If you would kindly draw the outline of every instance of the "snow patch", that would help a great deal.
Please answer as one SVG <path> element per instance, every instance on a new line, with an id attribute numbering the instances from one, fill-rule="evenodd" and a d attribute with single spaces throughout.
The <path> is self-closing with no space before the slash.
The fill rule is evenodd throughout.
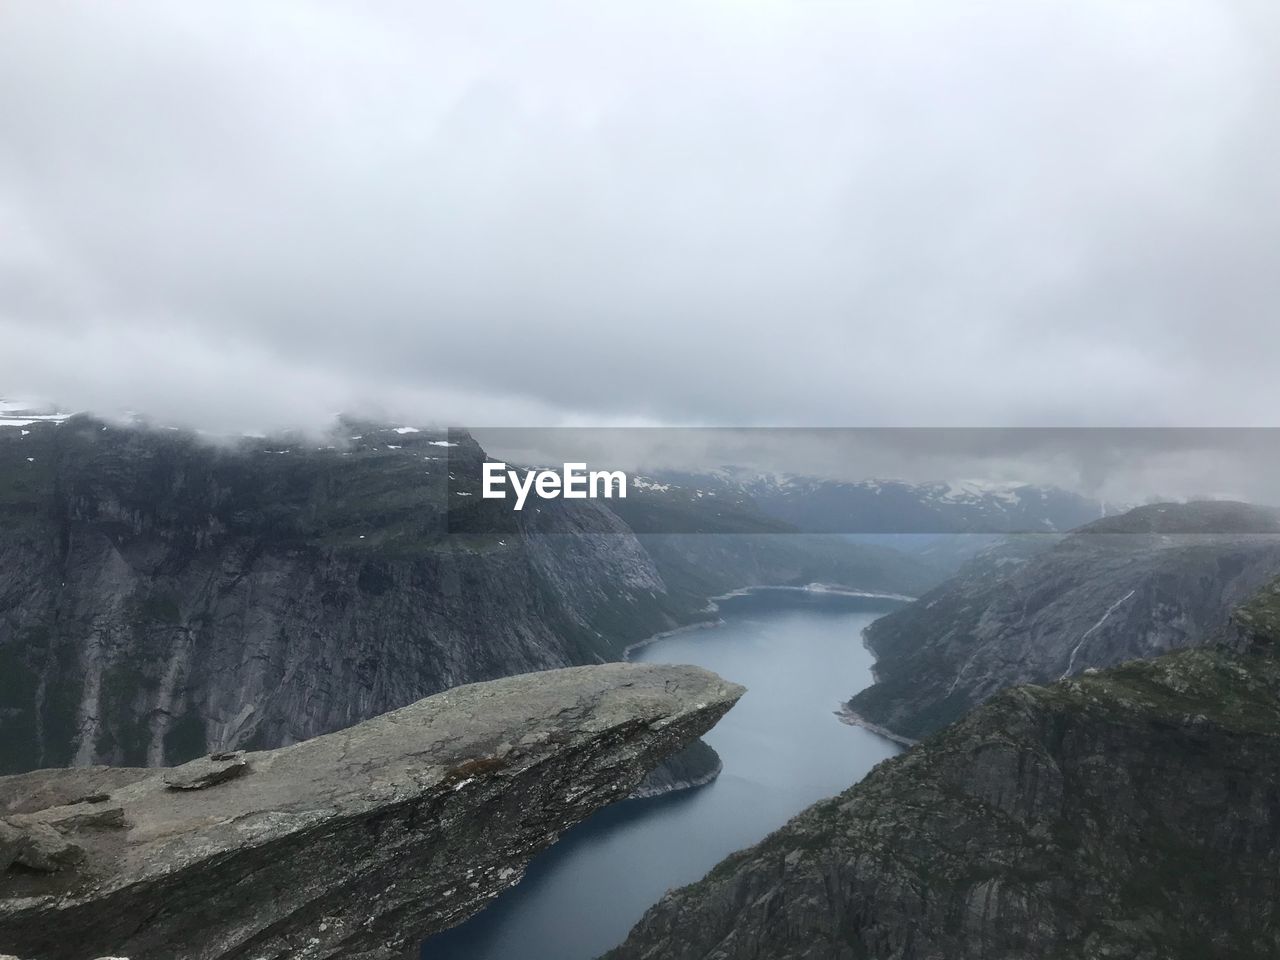
<path id="1" fill-rule="evenodd" d="M 67 413 L 49 414 L 28 414 L 17 416 L 0 416 L 0 426 L 23 427 L 36 423 L 47 422 L 59 424 L 68 419 L 72 415 Z"/>

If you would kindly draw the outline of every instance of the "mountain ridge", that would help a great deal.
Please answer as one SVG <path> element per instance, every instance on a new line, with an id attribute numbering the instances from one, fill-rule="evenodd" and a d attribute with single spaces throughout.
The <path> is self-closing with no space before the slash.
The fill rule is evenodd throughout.
<path id="1" fill-rule="evenodd" d="M 951 579 L 869 626 L 863 638 L 876 657 L 876 683 L 853 696 L 845 706 L 846 718 L 882 727 L 898 736 L 914 741 L 945 726 L 1000 690 L 1023 683 L 1045 683 L 1095 668 L 1210 642 L 1240 603 L 1280 572 L 1280 536 L 1259 530 L 1280 529 L 1274 509 L 1210 501 L 1146 506 L 1061 537 L 1015 538 L 981 552 Z"/>
<path id="2" fill-rule="evenodd" d="M 1266 960 L 1279 954 L 1280 850 L 1280 581 L 1272 581 L 1237 612 L 1211 645 L 1078 676 L 1044 687 L 1009 688 L 913 749 L 878 765 L 861 783 L 808 809 L 760 843 L 726 859 L 699 882 L 666 894 L 605 960 L 757 960 L 804 960 L 815 957 L 892 957 L 896 960 L 1007 960 L 1129 957 L 1138 960 Z"/>
<path id="3" fill-rule="evenodd" d="M 732 467 L 704 473 L 668 470 L 653 472 L 651 481 L 749 501 L 763 513 L 803 531 L 817 533 L 915 535 L 934 534 L 1004 534 L 1018 532 L 1064 532 L 1108 514 L 1115 506 L 1059 488 L 1020 482 L 950 481 L 915 482 L 890 479 L 839 479 L 793 474 L 773 474 Z"/>
<path id="4" fill-rule="evenodd" d="M 0 773 L 67 764 L 163 765 L 218 750 L 283 746 L 346 726 L 464 682 L 621 658 L 626 646 L 662 631 L 712 617 L 706 598 L 744 585 L 829 580 L 871 590 L 914 592 L 934 576 L 910 558 L 837 541 L 788 536 L 639 535 L 602 501 L 544 501 L 519 514 L 475 495 L 486 453 L 468 433 L 350 421 L 333 438 L 246 438 L 220 445 L 180 430 L 120 427 L 82 415 L 0 431 L 0 716 L 8 735 L 0 739 Z M 739 530 L 752 519 L 746 513 L 732 522 Z"/>

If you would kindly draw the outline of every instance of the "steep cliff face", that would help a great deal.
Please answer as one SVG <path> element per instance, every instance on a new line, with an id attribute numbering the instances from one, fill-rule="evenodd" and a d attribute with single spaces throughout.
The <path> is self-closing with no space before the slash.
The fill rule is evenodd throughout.
<path id="1" fill-rule="evenodd" d="M 804 960 L 875 957 L 884 960 L 1022 960 L 1026 957 L 1153 960 L 1259 960 L 1280 956 L 1280 664 L 1280 587 L 1272 587 L 1235 623 L 1228 646 L 1187 651 L 1041 687 L 1009 690 L 911 751 L 880 765 L 860 785 L 811 808 L 755 847 L 728 858 L 699 883 L 670 894 L 647 914 L 608 960 Z"/>
<path id="2" fill-rule="evenodd" d="M 41 960 L 77 960 L 107 954 L 146 960 L 290 960 L 328 958 L 375 960 L 403 956 L 407 946 L 470 915 L 519 879 L 530 858 L 597 807 L 628 795 L 648 769 L 710 728 L 738 699 L 743 689 L 699 668 L 613 664 L 533 674 L 457 688 L 344 731 L 278 750 L 214 755 L 165 771 L 104 767 L 33 772 L 0 779 L 0 951 Z"/>
<path id="3" fill-rule="evenodd" d="M 6 735 L 0 739 L 0 770 L 75 763 L 159 764 L 229 747 L 285 744 L 340 728 L 458 683 L 612 657 L 626 643 L 689 615 L 671 604 L 654 563 L 618 519 L 593 502 L 548 504 L 508 534 L 448 535 L 448 472 L 478 472 L 483 453 L 469 438 L 385 431 L 335 450 L 247 441 L 236 449 L 217 448 L 176 433 L 117 429 L 80 417 L 0 444 L 0 703 Z"/>
<path id="4" fill-rule="evenodd" d="M 1136 658 L 1149 657 L 1205 643 L 1222 629 L 1231 610 L 1280 572 L 1280 523 L 1275 512 L 1241 503 L 1158 504 L 1095 523 L 1065 538 L 1019 538 L 996 547 L 966 565 L 956 577 L 870 626 L 864 639 L 877 656 L 876 684 L 851 698 L 848 715 L 913 740 L 934 732 L 1001 690 L 1020 683 L 1042 683 Z"/>
<path id="5" fill-rule="evenodd" d="M 85 417 L 0 429 L 0 773 L 71 764 L 162 765 L 221 749 L 278 747 L 350 725 L 458 684 L 535 670 L 618 659 L 627 643 L 705 616 L 707 595 L 751 583 L 820 579 L 905 592 L 923 585 L 922 568 L 907 561 L 882 570 L 854 545 L 811 547 L 785 536 L 696 536 L 684 547 L 645 543 L 602 501 L 542 501 L 518 514 L 478 495 L 484 451 L 467 435 L 357 422 L 321 441 L 299 437 L 211 444 L 179 431 L 120 428 Z M 725 529 L 753 529 L 754 518 L 743 515 Z"/>

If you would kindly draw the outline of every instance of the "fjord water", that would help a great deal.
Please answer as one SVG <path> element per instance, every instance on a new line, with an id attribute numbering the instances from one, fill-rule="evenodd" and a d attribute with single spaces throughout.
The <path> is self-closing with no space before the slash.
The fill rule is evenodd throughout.
<path id="1" fill-rule="evenodd" d="M 721 626 L 679 633 L 635 650 L 634 661 L 699 664 L 747 687 L 747 695 L 705 738 L 721 755 L 725 770 L 711 785 L 654 799 L 627 801 L 604 808 L 531 863 L 524 880 L 467 923 L 424 943 L 422 960 L 591 960 L 620 942 L 645 910 L 670 888 L 697 880 L 726 855 L 756 842 L 816 800 L 837 793 L 863 777 L 878 762 L 897 753 L 897 746 L 863 729 L 842 724 L 833 713 L 841 702 L 871 682 L 872 658 L 859 641 L 862 628 L 897 605 L 892 600 L 766 588 L 721 602 Z"/>

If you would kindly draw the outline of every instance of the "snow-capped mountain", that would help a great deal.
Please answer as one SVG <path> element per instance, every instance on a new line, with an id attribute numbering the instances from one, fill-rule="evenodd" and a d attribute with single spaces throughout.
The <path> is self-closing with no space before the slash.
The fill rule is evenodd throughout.
<path id="1" fill-rule="evenodd" d="M 2 397 L 0 397 L 0 427 L 11 427 L 20 428 L 27 427 L 34 423 L 47 422 L 60 422 L 70 417 L 70 413 L 60 411 L 48 405 Z"/>
<path id="2" fill-rule="evenodd" d="M 764 514 L 809 532 L 876 534 L 900 534 L 1062 532 L 1124 509 L 1059 488 L 1019 483 L 966 480 L 913 483 L 900 480 L 870 479 L 845 481 L 784 474 L 761 474 L 730 467 L 703 474 L 663 472 L 646 479 L 647 483 L 682 487 L 736 501 L 749 500 Z"/>

